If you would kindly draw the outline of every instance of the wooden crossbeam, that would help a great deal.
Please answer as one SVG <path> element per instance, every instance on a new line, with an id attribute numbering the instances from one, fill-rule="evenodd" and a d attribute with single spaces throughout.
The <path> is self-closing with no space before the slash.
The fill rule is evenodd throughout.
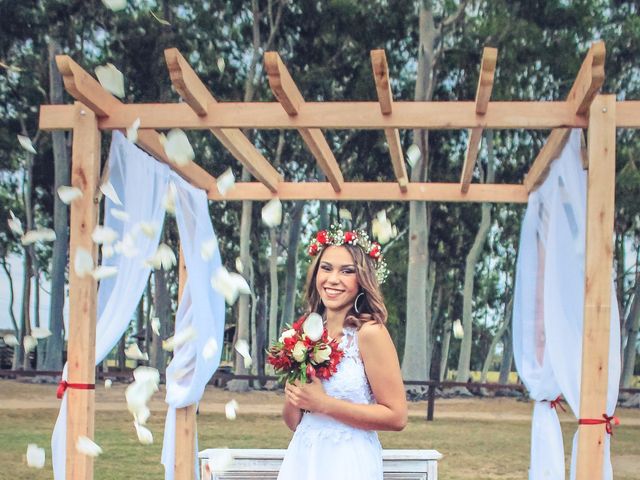
<path id="1" fill-rule="evenodd" d="M 604 82 L 604 72 L 605 46 L 603 41 L 599 41 L 592 44 L 584 60 L 566 100 L 567 104 L 576 115 L 584 116 L 588 111 L 592 102 Z M 568 129 L 559 128 L 553 130 L 549 136 L 543 148 L 539 153 L 525 177 L 524 183 L 528 191 L 532 191 L 545 180 L 551 162 L 561 153 L 569 134 Z"/>
<path id="2" fill-rule="evenodd" d="M 340 192 L 336 192 L 329 182 L 283 182 L 279 184 L 277 192 L 272 192 L 259 182 L 238 182 L 224 197 L 215 189 L 209 191 L 209 199 L 235 201 L 245 200 L 266 201 L 276 197 L 282 200 L 313 200 L 358 201 L 417 201 L 526 203 L 528 198 L 528 193 L 523 185 L 515 184 L 471 184 L 467 193 L 461 193 L 458 183 L 424 183 L 408 182 L 406 193 L 401 191 L 397 182 L 344 182 Z"/>
<path id="3" fill-rule="evenodd" d="M 69 94 L 85 105 L 99 117 L 106 118 L 118 111 L 125 105 L 101 86 L 98 81 L 67 55 L 58 55 L 55 60 L 62 75 L 65 87 Z M 159 133 L 152 129 L 142 127 L 138 132 L 138 145 L 160 161 L 166 164 L 191 184 L 208 192 L 215 183 L 215 178 L 198 165 L 192 162 L 186 166 L 180 166 L 169 160 L 164 151 L 159 139 Z M 41 124 L 46 123 L 46 116 L 41 108 L 40 117 Z M 130 126 L 137 117 L 118 129 L 122 130 Z M 54 109 L 55 112 L 62 112 L 62 109 Z M 73 125 L 69 125 L 64 128 L 73 128 Z M 141 125 L 147 125 L 142 120 Z"/>
<path id="4" fill-rule="evenodd" d="M 264 63 L 270 86 L 274 95 L 289 116 L 297 116 L 299 111 L 303 106 L 305 102 L 303 97 L 277 52 L 265 52 Z M 301 136 L 335 191 L 339 192 L 344 181 L 342 173 L 330 147 L 320 129 L 312 129 L 302 128 L 298 130 Z"/>
<path id="5" fill-rule="evenodd" d="M 197 116 L 206 119 L 211 111 L 211 106 L 217 104 L 216 100 L 186 60 L 176 48 L 165 49 L 165 58 L 170 74 L 171 81 L 182 98 Z M 235 158 L 243 164 L 252 175 L 267 186 L 270 190 L 276 192 L 278 183 L 284 179 L 238 128 L 210 128 L 210 130 L 231 153 Z"/>
<path id="6" fill-rule="evenodd" d="M 203 130 L 218 128 L 294 129 L 307 128 L 336 129 L 383 129 L 387 128 L 408 129 L 456 129 L 477 127 L 499 129 L 549 129 L 561 127 L 575 127 L 586 128 L 588 121 L 585 116 L 577 115 L 565 101 L 553 102 L 517 101 L 490 102 L 485 116 L 476 115 L 474 102 L 434 102 L 394 101 L 392 115 L 383 115 L 377 102 L 305 102 L 297 115 L 291 116 L 286 113 L 279 102 L 219 102 L 208 107 L 208 115 L 201 117 L 186 103 L 156 104 L 123 104 L 107 117 L 99 118 L 99 128 L 103 130 L 128 128 L 136 118 L 140 118 L 143 125 L 147 128 L 165 129 L 176 128 Z M 41 128 L 47 130 L 72 128 L 72 110 L 66 105 L 42 105 L 41 110 Z M 626 113 L 627 122 L 640 121 L 631 113 Z"/>
<path id="7" fill-rule="evenodd" d="M 487 111 L 493 85 L 497 60 L 497 48 L 485 47 L 483 51 L 475 102 L 476 106 L 475 110 L 477 115 L 485 115 Z M 479 150 L 482 136 L 483 129 L 479 127 L 469 129 L 469 136 L 460 182 L 462 192 L 467 192 L 471 181 Z"/>
<path id="8" fill-rule="evenodd" d="M 370 52 L 372 67 L 381 113 L 386 116 L 391 115 L 393 108 L 393 101 L 390 82 L 388 66 L 385 52 L 382 48 Z M 407 189 L 408 178 L 398 129 L 385 128 L 384 131 L 388 146 L 394 173 L 398 181 L 401 191 L 405 192 Z"/>

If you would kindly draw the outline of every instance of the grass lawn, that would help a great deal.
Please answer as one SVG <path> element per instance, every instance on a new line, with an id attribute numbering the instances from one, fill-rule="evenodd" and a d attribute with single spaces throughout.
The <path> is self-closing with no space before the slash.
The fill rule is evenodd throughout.
<path id="1" fill-rule="evenodd" d="M 473 412 L 469 412 L 471 419 L 445 418 L 428 423 L 418 417 L 411 417 L 408 427 L 402 432 L 382 432 L 380 436 L 384 448 L 436 449 L 445 455 L 439 466 L 440 479 L 526 479 L 527 473 L 530 426 L 527 421 L 519 420 L 490 421 L 473 419 Z M 124 410 L 98 411 L 96 415 L 96 441 L 105 451 L 95 462 L 95 480 L 106 480 L 163 478 L 163 469 L 160 462 L 164 416 L 160 411 L 154 411 L 149 422 L 149 427 L 154 434 L 155 443 L 149 447 L 138 444 L 130 415 Z M 52 479 L 51 469 L 50 436 L 57 412 L 49 408 L 26 408 L 18 410 L 0 409 L 0 478 L 15 480 Z M 286 448 L 291 434 L 276 414 L 239 413 L 237 420 L 229 422 L 219 413 L 202 413 L 198 419 L 200 449 L 215 447 L 256 448 Z M 615 478 L 621 480 L 637 479 L 640 466 L 640 426 L 636 424 L 616 428 L 613 444 Z M 27 469 L 24 459 L 27 443 L 35 443 L 46 448 L 47 463 L 44 470 Z M 575 423 L 563 422 L 567 452 Z"/>

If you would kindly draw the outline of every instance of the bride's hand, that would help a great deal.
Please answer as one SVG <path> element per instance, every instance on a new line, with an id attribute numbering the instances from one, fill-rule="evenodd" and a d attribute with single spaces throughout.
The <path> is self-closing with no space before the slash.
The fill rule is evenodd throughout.
<path id="1" fill-rule="evenodd" d="M 327 396 L 321 382 L 317 377 L 313 377 L 312 382 L 304 384 L 298 381 L 293 384 L 287 383 L 285 386 L 285 400 L 298 408 L 314 412 L 321 411 Z"/>

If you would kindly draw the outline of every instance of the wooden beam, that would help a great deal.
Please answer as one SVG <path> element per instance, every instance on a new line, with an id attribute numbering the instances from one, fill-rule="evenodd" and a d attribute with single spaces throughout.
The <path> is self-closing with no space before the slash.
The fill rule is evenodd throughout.
<path id="1" fill-rule="evenodd" d="M 107 118 L 125 106 L 122 102 L 102 87 L 99 82 L 69 57 L 65 55 L 57 55 L 56 59 L 57 65 L 63 76 L 65 87 L 71 96 L 82 102 L 99 117 Z M 215 178 L 199 166 L 191 164 L 184 167 L 171 162 L 166 155 L 159 139 L 159 133 L 152 129 L 147 128 L 145 122 L 141 120 L 141 124 L 146 128 L 138 130 L 138 145 L 160 161 L 166 164 L 190 183 L 198 188 L 208 190 L 215 182 Z M 70 114 L 59 105 L 53 106 L 42 106 L 40 113 L 40 120 L 43 125 L 47 125 L 49 120 L 53 120 L 53 124 L 44 129 L 59 129 L 62 125 L 61 120 Z M 121 130 L 128 128 L 139 117 L 135 116 L 127 125 L 117 128 Z M 72 124 L 66 128 L 73 128 Z"/>
<path id="2" fill-rule="evenodd" d="M 484 116 L 487 111 L 493 86 L 497 59 L 497 48 L 485 47 L 483 51 L 480 72 L 475 101 L 475 110 L 477 115 Z M 469 129 L 469 135 L 460 182 L 462 192 L 468 191 L 477 159 L 481 141 L 483 129 L 478 127 Z"/>
<path id="3" fill-rule="evenodd" d="M 176 48 L 165 49 L 165 57 L 172 83 L 189 108 L 199 117 L 207 119 L 217 101 L 192 68 Z M 237 160 L 241 162 L 254 177 L 265 184 L 270 190 L 275 191 L 279 182 L 283 181 L 282 177 L 239 129 L 210 128 L 210 130 L 232 154 Z"/>
<path id="4" fill-rule="evenodd" d="M 384 49 L 377 49 L 370 52 L 372 67 L 381 113 L 388 116 L 392 113 L 393 107 L 393 101 L 390 82 L 388 66 Z M 400 140 L 399 131 L 396 129 L 385 128 L 384 132 L 389 150 L 393 169 L 401 191 L 405 192 L 409 181 L 406 169 L 403 152 Z"/>
<path id="5" fill-rule="evenodd" d="M 272 192 L 259 182 L 239 182 L 224 197 L 216 190 L 209 191 L 209 199 L 214 200 L 237 201 L 244 200 L 267 201 L 276 197 L 282 200 L 328 200 L 345 201 L 349 200 L 360 201 L 407 201 L 474 202 L 526 203 L 528 199 L 528 193 L 523 185 L 503 184 L 472 184 L 467 194 L 460 192 L 459 183 L 423 183 L 409 182 L 406 192 L 402 192 L 396 182 L 345 182 L 340 192 L 336 192 L 328 182 L 283 182 L 279 184 L 277 192 Z"/>
<path id="6" fill-rule="evenodd" d="M 296 116 L 289 116 L 278 102 L 220 102 L 209 106 L 208 115 L 200 117 L 186 103 L 166 104 L 123 104 L 108 117 L 99 119 L 99 128 L 104 129 L 120 129 L 128 127 L 139 117 L 144 128 L 164 129 L 177 128 L 200 130 L 215 128 L 295 129 L 306 128 L 337 129 L 383 129 L 387 128 L 410 129 L 420 128 L 448 130 L 477 127 L 499 129 L 550 129 L 560 127 L 586 128 L 589 122 L 585 116 L 575 114 L 566 102 L 536 102 L 530 101 L 490 102 L 485 116 L 478 116 L 475 111 L 475 102 L 404 102 L 396 101 L 393 105 L 393 113 L 385 116 L 381 113 L 379 102 L 305 102 Z M 48 129 L 71 129 L 72 125 L 69 112 L 61 107 L 55 110 L 48 106 L 41 106 L 42 125 Z M 53 114 L 55 118 L 46 118 Z"/>
<path id="7" fill-rule="evenodd" d="M 85 195 L 72 203 L 70 209 L 70 265 L 73 266 L 78 250 L 82 248 L 91 253 L 94 263 L 97 261 L 97 246 L 92 240 L 91 235 L 98 222 L 98 212 L 99 202 L 95 201 L 100 172 L 100 133 L 98 129 L 96 114 L 84 104 L 78 102 L 74 103 L 75 116 L 75 127 L 73 131 L 71 185 L 83 191 Z M 95 346 L 97 303 L 97 282 L 90 274 L 81 278 L 76 275 L 75 270 L 72 266 L 69 270 L 69 296 L 70 308 L 68 338 L 68 382 L 95 385 Z M 95 409 L 95 389 L 72 389 L 67 389 L 67 406 L 66 479 L 93 479 L 93 458 L 79 453 L 76 449 L 77 437 L 84 436 L 92 439 L 94 435 Z"/>
<path id="8" fill-rule="evenodd" d="M 567 104 L 575 114 L 585 116 L 593 100 L 604 82 L 605 45 L 603 41 L 593 43 L 582 64 L 566 100 Z M 530 192 L 543 182 L 550 164 L 561 153 L 569 133 L 569 129 L 556 128 L 550 134 L 543 148 L 536 158 L 525 178 L 524 182 Z"/>
<path id="9" fill-rule="evenodd" d="M 588 135 L 589 165 L 588 175 L 584 313 L 582 350 L 582 361 L 579 415 L 581 419 L 601 419 L 606 410 L 607 402 L 611 312 L 611 297 L 613 258 L 614 207 L 615 203 L 616 104 L 614 95 L 601 95 L 596 97 L 591 105 Z M 578 425 L 576 480 L 584 480 L 602 477 L 605 438 L 607 434 L 604 425 Z"/>
<path id="10" fill-rule="evenodd" d="M 617 102 L 616 107 L 616 124 L 618 128 L 640 128 L 640 100 L 630 101 L 625 101 Z"/>
<path id="11" fill-rule="evenodd" d="M 297 116 L 300 109 L 306 102 L 277 52 L 266 52 L 264 58 L 265 69 L 267 73 L 270 86 L 274 95 L 289 116 Z M 298 130 L 303 140 L 316 160 L 319 166 L 336 192 L 339 192 L 344 181 L 342 173 L 330 147 L 320 129 L 310 129 L 302 128 Z"/>
<path id="12" fill-rule="evenodd" d="M 559 156 L 569 137 L 571 129 L 567 128 L 554 129 L 549 136 L 524 179 L 523 183 L 528 192 L 535 190 L 544 180 L 548 173 L 549 168 L 553 160 Z"/>

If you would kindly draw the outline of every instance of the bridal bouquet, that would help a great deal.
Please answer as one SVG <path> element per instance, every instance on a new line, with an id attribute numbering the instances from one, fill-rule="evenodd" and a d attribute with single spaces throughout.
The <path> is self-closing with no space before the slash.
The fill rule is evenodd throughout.
<path id="1" fill-rule="evenodd" d="M 307 384 L 314 376 L 322 379 L 328 379 L 336 372 L 338 364 L 342 358 L 343 352 L 339 348 L 338 342 L 328 337 L 328 332 L 324 327 L 322 317 L 316 313 L 312 313 L 299 319 L 290 327 L 284 330 L 278 340 L 273 342 L 267 352 L 267 360 L 274 368 L 281 382 L 287 381 L 292 383 L 298 379 Z"/>

